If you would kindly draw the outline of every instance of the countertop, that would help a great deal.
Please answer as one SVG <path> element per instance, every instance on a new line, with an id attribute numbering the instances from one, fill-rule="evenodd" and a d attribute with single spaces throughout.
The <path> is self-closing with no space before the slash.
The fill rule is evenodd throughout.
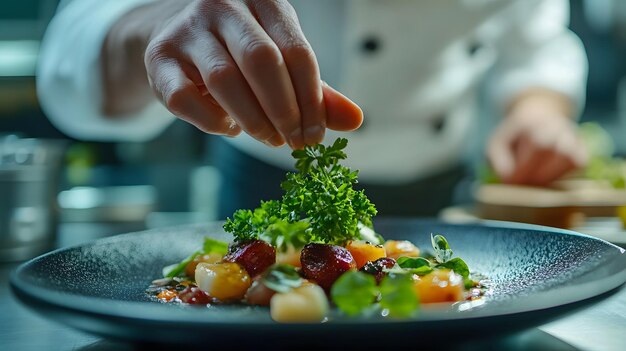
<path id="1" fill-rule="evenodd" d="M 499 349 L 518 350 L 592 350 L 604 351 L 622 350 L 624 345 L 624 336 L 626 332 L 626 288 L 622 287 L 615 293 L 598 303 L 554 322 L 504 338 L 492 339 L 462 345 L 453 349 L 466 350 L 495 350 Z M 119 341 L 105 339 L 78 331 L 46 319 L 19 303 L 11 293 L 8 282 L 10 274 L 19 263 L 0 263 L 0 345 L 0 349 L 17 351 L 26 350 L 122 350 L 155 349 L 155 345 L 135 345 Z M 59 226 L 57 246 L 62 247 L 89 241 L 105 236 L 139 229 L 107 224 L 93 224 L 67 223 Z"/>

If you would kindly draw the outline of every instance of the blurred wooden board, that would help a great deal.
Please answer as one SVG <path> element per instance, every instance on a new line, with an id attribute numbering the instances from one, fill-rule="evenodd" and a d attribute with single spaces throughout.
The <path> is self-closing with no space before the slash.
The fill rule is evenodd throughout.
<path id="1" fill-rule="evenodd" d="M 620 246 L 626 248 L 626 231 L 620 219 L 616 217 L 587 217 L 578 224 L 568 229 L 599 238 Z M 480 221 L 484 219 L 477 215 L 476 205 L 466 205 L 464 206 L 455 206 L 446 208 L 440 212 L 439 217 L 443 220 L 455 223 L 463 223 Z M 531 222 L 525 222 L 527 223 L 538 224 Z"/>

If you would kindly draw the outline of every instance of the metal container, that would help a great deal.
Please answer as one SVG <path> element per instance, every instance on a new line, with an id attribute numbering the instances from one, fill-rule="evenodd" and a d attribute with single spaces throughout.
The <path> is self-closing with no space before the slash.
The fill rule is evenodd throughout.
<path id="1" fill-rule="evenodd" d="M 58 208 L 56 199 L 59 189 L 60 173 L 66 142 L 61 140 L 27 139 L 18 137 L 14 135 L 0 136 L 0 261 L 18 261 L 33 257 L 50 249 L 54 246 L 58 221 Z"/>

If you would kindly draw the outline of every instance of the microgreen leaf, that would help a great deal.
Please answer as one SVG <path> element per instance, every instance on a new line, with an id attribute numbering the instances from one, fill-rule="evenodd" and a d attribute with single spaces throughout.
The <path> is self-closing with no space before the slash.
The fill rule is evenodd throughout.
<path id="1" fill-rule="evenodd" d="M 472 289 L 473 288 L 477 286 L 478 282 L 468 277 L 465 277 L 464 280 L 464 286 L 466 290 Z"/>
<path id="2" fill-rule="evenodd" d="M 426 275 L 432 272 L 433 270 L 431 262 L 424 258 L 420 257 L 415 258 L 413 257 L 398 257 L 397 263 L 400 267 L 407 270 L 408 272 L 419 275 Z"/>
<path id="3" fill-rule="evenodd" d="M 427 259 L 420 257 L 410 257 L 402 256 L 404 257 L 399 257 L 396 262 L 400 267 L 405 268 L 418 268 L 424 266 L 429 266 L 430 268 L 430 263 Z"/>
<path id="4" fill-rule="evenodd" d="M 453 253 L 447 241 L 444 236 L 440 235 L 431 235 L 431 243 L 433 248 L 435 252 L 435 260 L 439 263 L 443 263 L 447 261 L 451 258 Z"/>
<path id="5" fill-rule="evenodd" d="M 360 233 L 361 239 L 369 242 L 375 245 L 383 244 L 384 242 L 384 238 L 379 233 L 375 232 L 373 228 L 367 226 L 362 223 L 359 222 L 358 225 L 357 224 Z"/>
<path id="6" fill-rule="evenodd" d="M 418 308 L 419 302 L 414 290 L 413 281 L 410 274 L 397 274 L 391 273 L 382 279 L 380 286 L 380 306 L 389 311 L 389 315 L 395 317 L 406 317 L 412 315 L 414 311 Z"/>
<path id="7" fill-rule="evenodd" d="M 277 292 L 284 293 L 288 292 L 292 289 L 301 286 L 303 282 L 303 280 L 293 266 L 285 264 L 273 264 L 264 274 L 259 281 L 270 289 L 271 289 Z"/>
<path id="8" fill-rule="evenodd" d="M 331 287 L 331 299 L 336 304 L 339 309 L 348 315 L 357 315 L 374 303 L 375 299 L 378 294 L 375 278 L 368 274 L 357 271 L 348 271 L 340 276 Z"/>
<path id="9" fill-rule="evenodd" d="M 452 270 L 456 273 L 464 277 L 464 278 L 468 278 L 470 273 L 470 271 L 468 265 L 460 258 L 456 257 L 449 260 L 443 263 L 438 264 L 435 268 L 446 268 Z"/>
<path id="10" fill-rule="evenodd" d="M 204 238 L 203 247 L 203 254 L 216 253 L 222 255 L 226 255 L 228 251 L 228 243 L 207 237 Z"/>
<path id="11" fill-rule="evenodd" d="M 202 250 L 198 250 L 193 253 L 187 257 L 177 264 L 169 265 L 163 268 L 162 273 L 165 278 L 172 278 L 178 276 L 183 273 L 187 265 L 191 262 L 198 256 L 202 254 Z"/>

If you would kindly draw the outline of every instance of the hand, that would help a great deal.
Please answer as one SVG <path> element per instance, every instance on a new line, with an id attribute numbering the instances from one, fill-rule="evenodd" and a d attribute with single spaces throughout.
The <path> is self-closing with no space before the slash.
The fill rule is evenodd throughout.
<path id="1" fill-rule="evenodd" d="M 507 116 L 491 137 L 487 149 L 487 155 L 492 166 L 504 183 L 543 186 L 547 185 L 573 170 L 584 166 L 587 160 L 587 152 L 585 146 L 576 133 L 576 125 L 570 117 L 572 113 L 569 102 L 563 97 L 555 93 L 544 91 L 534 91 L 521 96 L 512 105 Z"/>
<path id="2" fill-rule="evenodd" d="M 107 37 L 108 46 L 104 51 L 109 54 L 108 65 L 119 55 L 115 38 L 142 37 L 129 35 L 129 31 L 137 30 L 146 34 L 142 40 L 119 39 L 126 42 L 143 42 L 145 71 L 148 77 L 146 82 L 160 101 L 174 114 L 207 133 L 234 136 L 243 131 L 268 145 L 279 146 L 287 142 L 293 149 L 322 141 L 326 128 L 343 131 L 357 129 L 362 121 L 362 112 L 354 103 L 321 81 L 316 57 L 301 30 L 295 11 L 286 0 L 198 0 L 194 1 L 163 1 L 147 5 L 130 14 L 133 19 L 122 19 Z M 119 80 L 109 78 L 108 83 L 120 85 Z"/>

